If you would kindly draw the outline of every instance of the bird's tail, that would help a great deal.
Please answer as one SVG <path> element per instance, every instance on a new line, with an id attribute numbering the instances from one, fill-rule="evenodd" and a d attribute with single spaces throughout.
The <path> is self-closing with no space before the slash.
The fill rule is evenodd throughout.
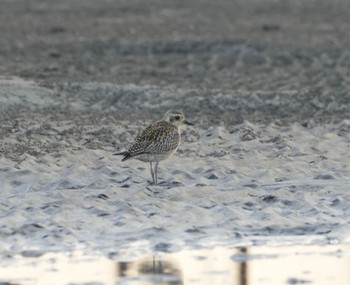
<path id="1" fill-rule="evenodd" d="M 125 161 L 133 157 L 138 156 L 143 154 L 147 154 L 149 152 L 144 152 L 144 151 L 132 153 L 127 151 L 123 151 L 125 152 L 114 153 L 113 155 L 120 155 L 125 156 L 122 159 L 122 161 Z"/>
<path id="2" fill-rule="evenodd" d="M 124 156 L 122 159 L 122 161 L 124 161 L 132 157 L 132 156 L 129 152 L 125 151 L 123 152 L 115 153 L 112 155 L 119 155 Z"/>

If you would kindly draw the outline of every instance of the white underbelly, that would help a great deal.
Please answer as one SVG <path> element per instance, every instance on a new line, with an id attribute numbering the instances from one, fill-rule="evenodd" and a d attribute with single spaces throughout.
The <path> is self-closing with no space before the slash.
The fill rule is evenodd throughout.
<path id="1" fill-rule="evenodd" d="M 135 157 L 135 159 L 137 159 L 141 161 L 148 162 L 156 162 L 161 161 L 166 159 L 172 155 L 177 151 L 177 148 L 169 152 L 156 154 L 143 154 Z"/>

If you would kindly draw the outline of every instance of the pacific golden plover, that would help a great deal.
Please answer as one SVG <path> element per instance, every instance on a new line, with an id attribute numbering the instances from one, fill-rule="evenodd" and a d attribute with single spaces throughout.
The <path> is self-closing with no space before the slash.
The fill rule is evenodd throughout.
<path id="1" fill-rule="evenodd" d="M 116 155 L 123 155 L 123 161 L 134 158 L 144 162 L 150 162 L 150 166 L 152 178 L 155 185 L 157 184 L 157 171 L 159 162 L 166 159 L 177 151 L 181 140 L 180 128 L 183 124 L 194 125 L 186 120 L 184 114 L 179 110 L 169 110 L 164 114 L 163 120 L 150 125 L 139 133 L 132 144 L 126 149 L 128 150 L 118 153 L 113 154 Z M 155 167 L 152 166 L 155 161 Z"/>

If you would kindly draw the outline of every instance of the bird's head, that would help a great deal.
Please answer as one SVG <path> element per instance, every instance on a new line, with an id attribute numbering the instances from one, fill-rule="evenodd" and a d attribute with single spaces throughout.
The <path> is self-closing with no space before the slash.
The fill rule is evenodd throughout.
<path id="1" fill-rule="evenodd" d="M 170 110 L 165 113 L 163 120 L 177 127 L 179 127 L 184 124 L 190 125 L 194 125 L 186 120 L 185 121 L 185 117 L 182 111 L 176 109 L 174 110 Z"/>

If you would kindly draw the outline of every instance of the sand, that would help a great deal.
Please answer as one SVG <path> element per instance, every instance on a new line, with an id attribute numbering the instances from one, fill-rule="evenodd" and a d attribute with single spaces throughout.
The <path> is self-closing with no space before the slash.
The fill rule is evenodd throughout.
<path id="1" fill-rule="evenodd" d="M 16 266 L 17 258 L 22 256 L 24 262 L 43 256 L 80 253 L 84 256 L 96 256 L 116 262 L 134 261 L 145 256 L 227 248 L 299 245 L 315 246 L 341 244 L 347 250 L 350 237 L 350 80 L 349 4 L 347 0 L 326 1 L 314 0 L 306 1 L 196 1 L 177 2 L 154 0 L 150 6 L 142 1 L 62 1 L 13 0 L 3 1 L 0 13 L 0 164 L 0 263 L 9 268 Z M 182 129 L 182 144 L 175 155 L 159 165 L 159 185 L 152 186 L 149 165 L 135 160 L 123 162 L 112 154 L 125 148 L 143 127 L 162 118 L 163 113 L 172 108 L 183 109 L 187 119 L 196 125 Z M 0 280 L 11 284 L 11 280 L 0 275 Z M 295 284 L 293 278 L 286 283 Z"/>
<path id="2" fill-rule="evenodd" d="M 125 258 L 158 251 L 172 252 L 185 248 L 203 248 L 224 245 L 252 245 L 269 244 L 282 245 L 294 242 L 305 244 L 322 244 L 349 241 L 349 194 L 350 170 L 349 165 L 350 121 L 345 118 L 336 123 L 315 123 L 313 117 L 307 121 L 286 123 L 278 118 L 267 124 L 245 121 L 240 124 L 232 124 L 223 113 L 222 123 L 212 125 L 206 113 L 186 112 L 187 118 L 194 122 L 196 126 L 183 129 L 183 141 L 177 154 L 159 165 L 159 186 L 151 185 L 149 164 L 134 160 L 122 162 L 113 153 L 126 147 L 140 129 L 152 122 L 146 117 L 143 121 L 135 119 L 142 114 L 159 113 L 172 107 L 173 101 L 198 99 L 198 93 L 179 90 L 164 90 L 153 87 L 121 86 L 97 83 L 79 84 L 77 95 L 65 96 L 72 87 L 50 88 L 17 78 L 5 78 L 0 81 L 0 88 L 10 94 L 2 104 L 4 109 L 1 169 L 2 252 L 8 254 L 27 252 L 36 254 L 54 250 L 69 251 L 82 248 L 101 251 L 108 256 L 119 256 Z M 246 102 L 246 95 L 219 94 L 213 100 L 225 100 L 227 109 L 234 108 L 237 100 L 241 105 L 258 103 L 257 112 L 270 107 L 270 93 Z M 142 110 L 129 119 L 122 114 L 129 108 L 127 103 L 135 93 L 144 98 L 132 101 L 133 108 Z M 280 108 L 277 99 L 274 106 L 281 111 L 286 104 L 292 107 L 294 96 L 285 96 Z M 156 109 L 151 101 L 155 97 L 162 103 Z M 259 121 L 266 121 L 271 115 L 259 116 Z M 349 106 L 336 106 L 333 101 L 333 108 L 345 109 Z M 316 95 L 311 101 L 320 100 Z M 122 104 L 126 107 L 119 113 Z M 96 89 L 100 94 L 96 98 Z"/>

